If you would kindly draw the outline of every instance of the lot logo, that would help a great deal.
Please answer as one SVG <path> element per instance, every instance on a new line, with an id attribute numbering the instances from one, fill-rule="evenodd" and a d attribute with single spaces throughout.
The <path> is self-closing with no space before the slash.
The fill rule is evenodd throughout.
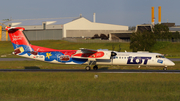
<path id="1" fill-rule="evenodd" d="M 148 60 L 152 59 L 150 58 L 152 57 L 129 57 L 127 63 L 128 64 L 147 64 Z"/>

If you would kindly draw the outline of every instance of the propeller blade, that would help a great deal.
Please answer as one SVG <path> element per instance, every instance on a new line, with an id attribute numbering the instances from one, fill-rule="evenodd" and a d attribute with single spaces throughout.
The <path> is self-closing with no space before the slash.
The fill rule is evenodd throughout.
<path id="1" fill-rule="evenodd" d="M 118 52 L 122 51 L 121 50 L 120 45 L 119 46 L 119 51 Z"/>
<path id="2" fill-rule="evenodd" d="M 112 46 L 112 50 L 113 52 L 115 48 L 113 44 Z"/>
<path id="3" fill-rule="evenodd" d="M 115 55 L 116 56 L 118 54 L 112 51 L 111 54 L 111 58 L 110 56 L 111 61 L 111 65 L 113 65 L 113 60 Z"/>
<path id="4" fill-rule="evenodd" d="M 112 46 L 112 50 L 110 60 L 111 58 L 111 65 L 113 65 L 113 60 L 114 56 L 116 56 L 118 54 L 114 52 L 114 51 L 115 48 L 113 44 Z"/>

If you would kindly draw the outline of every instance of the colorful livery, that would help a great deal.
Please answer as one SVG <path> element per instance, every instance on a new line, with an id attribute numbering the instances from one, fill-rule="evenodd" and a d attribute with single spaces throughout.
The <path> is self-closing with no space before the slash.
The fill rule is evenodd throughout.
<path id="1" fill-rule="evenodd" d="M 30 58 L 38 60 L 43 61 L 54 63 L 73 64 L 88 64 L 88 66 L 86 66 L 86 70 L 90 70 L 92 68 L 89 66 L 94 65 L 93 69 L 97 71 L 98 67 L 97 65 L 104 65 L 102 64 L 111 65 L 135 65 L 139 66 L 139 67 L 144 65 L 151 66 L 163 66 L 165 71 L 167 68 L 167 66 L 173 66 L 175 65 L 173 62 L 166 58 L 162 55 L 158 53 L 130 52 L 120 52 L 105 50 L 98 50 L 86 49 L 82 48 L 79 50 L 59 50 L 42 47 L 33 45 L 31 45 L 23 33 L 24 28 L 20 27 L 6 27 L 6 30 L 8 30 L 9 36 L 13 45 L 14 49 L 14 50 L 13 54 L 18 55 L 24 57 Z"/>

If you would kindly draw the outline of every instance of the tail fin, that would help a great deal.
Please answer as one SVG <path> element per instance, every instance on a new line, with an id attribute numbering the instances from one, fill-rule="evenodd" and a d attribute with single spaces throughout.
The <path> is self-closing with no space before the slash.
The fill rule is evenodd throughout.
<path id="1" fill-rule="evenodd" d="M 6 30 L 8 30 L 9 36 L 13 45 L 14 49 L 14 54 L 17 54 L 31 52 L 32 50 L 32 48 L 31 48 L 29 43 L 25 36 L 24 35 L 22 31 L 26 29 L 25 28 L 19 27 L 6 27 Z"/>

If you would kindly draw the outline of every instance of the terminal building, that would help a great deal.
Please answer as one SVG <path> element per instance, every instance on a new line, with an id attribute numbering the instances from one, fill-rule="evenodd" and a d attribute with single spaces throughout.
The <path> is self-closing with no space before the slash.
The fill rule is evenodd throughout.
<path id="1" fill-rule="evenodd" d="M 99 23 L 95 22 L 95 18 L 93 22 L 92 22 L 89 20 L 81 16 L 76 18 L 70 17 L 68 18 L 54 19 L 46 21 L 38 20 L 34 20 L 16 21 L 8 22 L 8 26 L 15 27 L 24 27 L 25 29 L 24 33 L 28 38 L 30 40 L 60 40 L 63 38 L 88 38 L 92 37 L 96 34 L 101 35 L 99 34 L 103 34 L 108 35 L 109 33 L 118 32 L 123 32 L 128 31 L 128 26 L 118 25 L 111 24 Z"/>

